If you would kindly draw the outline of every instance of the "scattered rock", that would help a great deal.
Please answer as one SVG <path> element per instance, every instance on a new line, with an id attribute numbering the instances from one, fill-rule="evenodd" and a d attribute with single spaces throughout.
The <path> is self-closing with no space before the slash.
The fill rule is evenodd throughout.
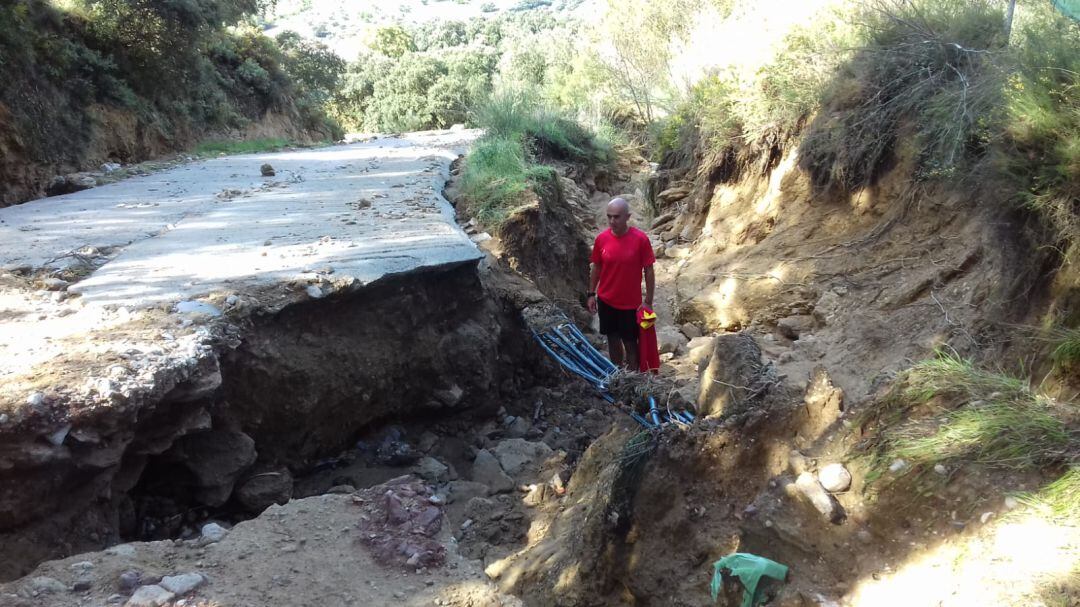
<path id="1" fill-rule="evenodd" d="M 531 507 L 535 507 L 541 504 L 547 497 L 550 490 L 549 489 L 547 484 L 533 484 L 529 486 L 529 490 L 523 499 L 523 503 L 527 506 Z"/>
<path id="2" fill-rule="evenodd" d="M 63 593 L 68 591 L 68 587 L 57 579 L 51 577 L 41 576 L 32 578 L 29 582 L 29 588 L 34 592 L 45 594 Z"/>
<path id="3" fill-rule="evenodd" d="M 268 177 L 275 176 L 276 173 L 273 167 L 268 163 L 264 163 L 260 168 L 261 176 Z"/>
<path id="4" fill-rule="evenodd" d="M 825 489 L 830 492 L 843 492 L 850 488 L 852 480 L 850 473 L 842 464 L 834 463 L 826 466 L 819 471 L 818 476 L 818 480 Z"/>
<path id="5" fill-rule="evenodd" d="M 141 586 L 125 604 L 125 607 L 161 607 L 173 599 L 176 596 L 171 592 L 157 585 Z"/>
<path id="6" fill-rule="evenodd" d="M 71 283 L 62 279 L 54 277 L 50 277 L 40 280 L 42 287 L 49 291 L 65 291 L 69 287 Z"/>
<path id="7" fill-rule="evenodd" d="M 462 388 L 455 383 L 448 388 L 435 391 L 433 395 L 438 402 L 447 407 L 453 407 L 457 405 L 461 402 L 464 392 Z"/>
<path id="8" fill-rule="evenodd" d="M 703 336 L 702 330 L 696 325 L 692 323 L 685 323 L 679 327 L 682 332 L 688 339 L 692 340 L 699 337 Z"/>
<path id="9" fill-rule="evenodd" d="M 178 595 L 186 595 L 205 583 L 206 579 L 200 573 L 189 573 L 185 574 L 172 576 L 164 576 L 159 585 L 168 591 Z"/>
<path id="10" fill-rule="evenodd" d="M 495 455 L 503 470 L 511 476 L 518 476 L 528 465 L 551 456 L 553 452 L 544 442 L 531 442 L 518 438 L 512 438 L 500 442 L 495 449 Z"/>
<path id="11" fill-rule="evenodd" d="M 110 547 L 105 550 L 105 554 L 127 558 L 132 558 L 136 556 L 136 551 L 135 547 L 129 544 L 122 544 Z"/>
<path id="12" fill-rule="evenodd" d="M 665 248 L 665 257 L 672 259 L 683 259 L 689 257 L 691 253 L 691 247 L 688 245 L 678 245 L 674 246 L 670 246 Z"/>
<path id="13" fill-rule="evenodd" d="M 68 175 L 53 177 L 46 187 L 46 195 L 53 196 L 67 194 L 91 188 L 97 186 L 97 180 L 91 175 L 80 173 L 73 173 Z"/>
<path id="14" fill-rule="evenodd" d="M 461 480 L 450 481 L 447 490 L 447 503 L 462 503 L 467 502 L 474 497 L 487 497 L 490 492 L 490 488 L 481 482 Z"/>
<path id="15" fill-rule="evenodd" d="M 785 337 L 792 340 L 798 340 L 803 333 L 809 333 L 815 326 L 815 318 L 811 315 L 793 315 L 778 320 L 776 326 L 779 333 Z"/>
<path id="16" fill-rule="evenodd" d="M 309 285 L 305 290 L 308 296 L 314 299 L 318 299 L 323 298 L 324 294 L 322 290 L 319 286 L 315 285 Z"/>
<path id="17" fill-rule="evenodd" d="M 905 470 L 908 466 L 907 462 L 902 459 L 896 459 L 889 465 L 889 471 L 895 473 L 901 472 Z"/>
<path id="18" fill-rule="evenodd" d="M 218 542 L 224 539 L 228 532 L 228 530 L 215 523 L 206 523 L 201 529 L 201 537 L 208 543 Z"/>
<path id="19" fill-rule="evenodd" d="M 127 570 L 120 574 L 118 578 L 118 585 L 121 592 L 130 593 L 141 584 L 142 578 L 141 572 L 134 570 Z"/>
<path id="20" fill-rule="evenodd" d="M 26 401 L 27 405 L 33 407 L 37 407 L 41 406 L 44 402 L 45 398 L 44 394 L 40 392 L 34 392 L 27 397 Z"/>
<path id="21" fill-rule="evenodd" d="M 494 493 L 504 493 L 512 490 L 514 486 L 512 479 L 505 473 L 498 460 L 492 453 L 485 449 L 481 449 L 477 453 L 473 463 L 472 480 L 487 486 Z"/>
<path id="22" fill-rule="evenodd" d="M 532 426 L 528 420 L 520 416 L 514 419 L 507 427 L 507 436 L 514 438 L 524 438 L 529 432 Z"/>
<path id="23" fill-rule="evenodd" d="M 804 472 L 798 476 L 795 485 L 798 490 L 814 507 L 820 513 L 831 522 L 835 524 L 841 523 L 845 517 L 843 509 L 810 472 Z"/>
<path id="24" fill-rule="evenodd" d="M 806 457 L 796 450 L 792 450 L 789 455 L 789 466 L 792 472 L 797 475 L 800 475 L 808 470 L 808 463 Z"/>
<path id="25" fill-rule="evenodd" d="M 669 326 L 661 326 L 656 332 L 659 353 L 664 354 L 668 353 L 677 354 L 687 345 L 688 341 L 687 337 L 677 328 Z"/>
<path id="26" fill-rule="evenodd" d="M 100 165 L 100 170 L 104 173 L 108 174 L 118 170 L 123 166 L 119 163 L 107 162 Z"/>
<path id="27" fill-rule="evenodd" d="M 218 317 L 222 315 L 221 310 L 209 303 L 197 301 L 181 301 L 174 306 L 174 311 L 183 314 L 201 314 L 213 317 Z"/>
<path id="28" fill-rule="evenodd" d="M 943 464 L 937 463 L 933 468 L 934 472 L 940 475 L 944 476 L 948 474 L 947 468 Z"/>
<path id="29" fill-rule="evenodd" d="M 383 465 L 396 466 L 404 466 L 412 464 L 420 458 L 420 454 L 409 443 L 404 440 L 404 432 L 398 427 L 392 426 L 387 429 L 376 450 L 376 460 Z"/>
<path id="30" fill-rule="evenodd" d="M 59 446 L 62 445 L 72 427 L 69 423 L 51 433 L 45 435 L 46 440 L 51 444 L 55 446 Z"/>
<path id="31" fill-rule="evenodd" d="M 432 457 L 422 457 L 414 466 L 412 471 L 421 478 L 429 482 L 439 485 L 447 482 L 449 469 L 443 463 Z"/>
<path id="32" fill-rule="evenodd" d="M 663 190 L 656 196 L 662 203 L 667 204 L 673 203 L 681 200 L 685 198 L 689 195 L 691 190 L 688 186 L 676 186 Z"/>
<path id="33" fill-rule="evenodd" d="M 273 504 L 285 504 L 291 499 L 293 488 L 293 479 L 288 469 L 282 467 L 271 471 L 263 472 L 251 476 L 239 483 L 235 492 L 236 499 L 246 508 L 258 513 Z"/>
<path id="34" fill-rule="evenodd" d="M 701 336 L 690 339 L 686 346 L 689 353 L 689 358 L 692 363 L 700 365 L 707 361 L 712 352 L 713 340 L 713 336 Z"/>
<path id="35" fill-rule="evenodd" d="M 677 212 L 668 212 L 654 218 L 651 224 L 651 229 L 656 230 L 665 226 L 675 219 L 677 216 Z"/>
<path id="36" fill-rule="evenodd" d="M 175 446 L 166 454 L 169 458 L 182 464 L 191 471 L 197 484 L 195 495 L 199 502 L 209 506 L 222 506 L 232 494 L 235 482 L 242 472 L 256 461 L 255 441 L 242 432 L 211 430 L 186 435 L 177 440 Z"/>

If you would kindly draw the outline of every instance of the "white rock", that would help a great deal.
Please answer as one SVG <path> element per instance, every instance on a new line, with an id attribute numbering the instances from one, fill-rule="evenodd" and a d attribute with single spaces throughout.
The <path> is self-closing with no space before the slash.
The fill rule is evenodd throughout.
<path id="1" fill-rule="evenodd" d="M 939 463 L 935 465 L 933 469 L 935 473 L 943 476 L 948 473 L 947 468 L 943 465 Z"/>
<path id="2" fill-rule="evenodd" d="M 65 593 L 68 589 L 66 585 L 54 578 L 43 576 L 31 578 L 29 585 L 32 591 L 45 594 L 60 593 Z"/>
<path id="3" fill-rule="evenodd" d="M 177 595 L 186 595 L 205 583 L 205 579 L 200 573 L 189 573 L 185 574 L 172 576 L 165 576 L 160 583 L 160 586 Z"/>
<path id="4" fill-rule="evenodd" d="M 889 467 L 889 471 L 894 473 L 899 472 L 905 470 L 908 466 L 907 462 L 902 459 L 896 459 L 891 463 Z"/>
<path id="5" fill-rule="evenodd" d="M 225 306 L 235 306 L 239 301 L 239 297 L 234 294 L 228 296 L 225 301 Z"/>
<path id="6" fill-rule="evenodd" d="M 44 394 L 40 392 L 34 392 L 28 396 L 26 401 L 27 405 L 32 406 L 39 406 L 44 403 Z"/>
<path id="7" fill-rule="evenodd" d="M 208 523 L 201 528 L 201 535 L 207 542 L 219 542 L 228 534 L 228 530 L 227 530 L 216 523 Z"/>
<path id="8" fill-rule="evenodd" d="M 132 558 L 136 556 L 136 551 L 135 547 L 129 544 L 120 544 L 106 549 L 105 553 L 109 555 L 128 558 Z"/>
<path id="9" fill-rule="evenodd" d="M 795 485 L 797 490 L 826 518 L 834 523 L 838 523 L 842 520 L 844 515 L 838 504 L 825 490 L 819 482 L 810 472 L 804 472 L 798 476 Z"/>
<path id="10" fill-rule="evenodd" d="M 1019 501 L 1015 497 L 1011 496 L 1007 496 L 1004 500 L 1004 507 L 1009 510 L 1013 510 L 1019 506 Z"/>
<path id="11" fill-rule="evenodd" d="M 71 424 L 66 424 L 54 432 L 45 436 L 46 440 L 51 444 L 55 446 L 59 446 L 63 443 L 71 429 Z"/>
<path id="12" fill-rule="evenodd" d="M 71 564 L 69 567 L 74 570 L 85 571 L 92 569 L 96 566 L 92 561 L 81 561 Z"/>
<path id="13" fill-rule="evenodd" d="M 160 607 L 170 601 L 176 596 L 171 592 L 157 585 L 141 586 L 125 604 L 125 607 Z"/>
<path id="14" fill-rule="evenodd" d="M 834 463 L 823 467 L 818 473 L 818 480 L 825 489 L 830 492 L 840 492 L 845 491 L 850 487 L 852 479 L 850 474 L 842 464 Z"/>
<path id="15" fill-rule="evenodd" d="M 306 292 L 308 296 L 314 299 L 318 299 L 323 297 L 323 293 L 319 286 L 315 285 L 310 285 L 306 288 Z"/>
<path id="16" fill-rule="evenodd" d="M 6 414 L 0 414 L 0 424 L 6 424 L 9 420 L 9 416 Z"/>
<path id="17" fill-rule="evenodd" d="M 182 301 L 176 304 L 174 308 L 175 312 L 185 314 L 204 314 L 213 317 L 221 316 L 222 312 L 215 306 L 206 302 L 190 301 Z"/>

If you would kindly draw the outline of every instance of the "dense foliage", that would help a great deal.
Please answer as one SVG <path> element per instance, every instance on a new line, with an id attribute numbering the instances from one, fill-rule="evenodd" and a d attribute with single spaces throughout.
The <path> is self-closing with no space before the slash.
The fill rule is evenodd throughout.
<path id="1" fill-rule="evenodd" d="M 254 30 L 229 28 L 261 5 L 258 0 L 188 0 L 180 3 L 143 0 L 72 0 L 57 7 L 41 0 L 20 0 L 0 4 L 0 76 L 6 84 L 0 91 L 0 102 L 11 114 L 11 128 L 25 145 L 27 157 L 48 164 L 77 165 L 94 132 L 93 107 L 112 108 L 132 114 L 143 129 L 180 146 L 206 133 L 242 128 L 272 109 L 299 118 L 306 126 L 329 137 L 336 131 L 320 107 L 336 86 L 326 50 L 292 38 L 279 44 Z M 138 151 L 114 150 L 117 156 Z"/>

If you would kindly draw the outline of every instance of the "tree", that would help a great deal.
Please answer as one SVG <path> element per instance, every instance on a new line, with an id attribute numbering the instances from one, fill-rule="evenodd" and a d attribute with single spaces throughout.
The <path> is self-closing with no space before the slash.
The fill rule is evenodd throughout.
<path id="1" fill-rule="evenodd" d="M 404 27 L 396 25 L 382 28 L 376 31 L 373 47 L 374 50 L 390 58 L 399 58 L 407 53 L 416 51 L 416 46 L 412 36 Z"/>

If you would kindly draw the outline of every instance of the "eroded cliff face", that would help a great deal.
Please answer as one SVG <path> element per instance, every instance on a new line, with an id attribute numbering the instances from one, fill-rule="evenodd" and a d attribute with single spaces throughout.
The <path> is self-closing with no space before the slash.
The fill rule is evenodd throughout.
<path id="1" fill-rule="evenodd" d="M 852 399 L 862 400 L 890 374 L 944 345 L 962 354 L 989 358 L 998 357 L 1009 344 L 1001 324 L 1034 320 L 1056 257 L 1037 246 L 1037 234 L 1026 217 L 987 202 L 991 191 L 973 191 L 965 195 L 912 180 L 913 163 L 900 159 L 870 187 L 850 194 L 818 189 L 798 163 L 794 145 L 737 171 L 721 161 L 710 171 L 707 159 L 691 169 L 670 169 L 660 178 L 661 202 L 669 206 L 656 231 L 666 256 L 676 265 L 675 304 L 678 319 L 722 331 L 749 329 L 762 334 L 761 345 L 783 375 L 805 378 L 815 366 L 825 366 Z"/>

